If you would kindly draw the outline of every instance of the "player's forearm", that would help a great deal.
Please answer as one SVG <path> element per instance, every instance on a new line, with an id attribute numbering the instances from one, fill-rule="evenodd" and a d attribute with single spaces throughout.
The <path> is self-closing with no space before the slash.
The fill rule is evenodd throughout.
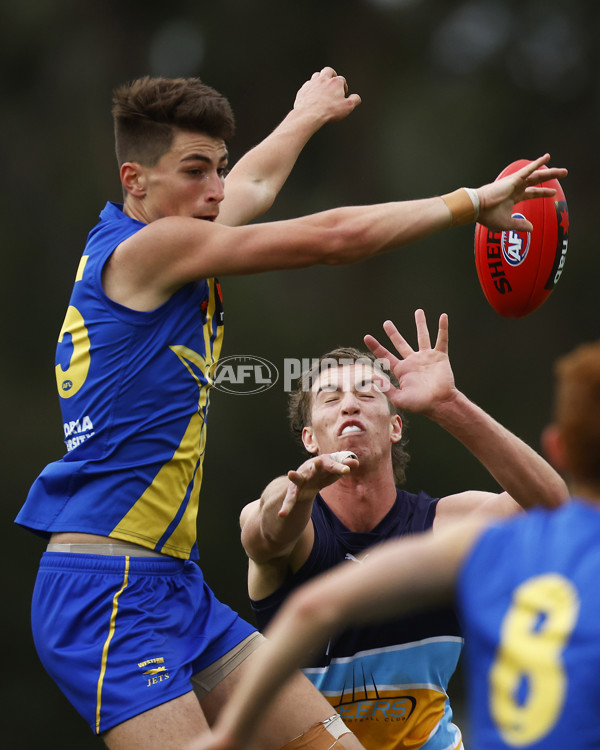
<path id="1" fill-rule="evenodd" d="M 282 518 L 278 515 L 283 503 L 289 484 L 287 477 L 283 476 L 271 482 L 263 492 L 256 508 L 254 518 L 243 525 L 242 532 L 242 543 L 248 553 L 257 563 L 282 554 L 296 543 L 309 522 L 315 493 L 302 493 L 288 515 Z"/>
<path id="2" fill-rule="evenodd" d="M 460 441 L 486 468 L 504 490 L 509 493 L 524 509 L 541 504 L 551 507 L 557 506 L 567 498 L 568 492 L 565 482 L 546 460 L 528 445 L 494 419 L 460 392 L 456 391 L 454 397 L 439 405 L 427 415 Z"/>
<path id="3" fill-rule="evenodd" d="M 323 258 L 321 262 L 333 265 L 346 264 L 396 249 L 425 238 L 450 226 L 450 214 L 442 198 L 429 198 L 419 200 L 340 208 L 306 217 L 304 220 L 328 230 L 331 236 Z"/>
<path id="4" fill-rule="evenodd" d="M 341 265 L 353 263 L 395 249 L 432 234 L 450 226 L 450 214 L 440 197 L 423 200 L 337 208 L 290 220 L 257 224 L 239 228 L 225 239 L 230 241 L 231 250 L 219 253 L 219 266 L 204 271 L 203 276 L 221 276 L 306 267 L 314 265 Z M 190 243 L 193 247 L 193 233 L 196 227 L 190 226 Z M 200 260 L 206 265 L 206 252 Z"/>
<path id="5" fill-rule="evenodd" d="M 276 194 L 287 178 L 303 148 L 311 137 L 324 123 L 325 119 L 310 112 L 291 110 L 276 129 L 260 143 L 249 151 L 236 165 L 232 170 L 228 178 L 239 176 L 243 179 L 256 183 L 261 182 L 269 186 L 271 190 Z"/>
<path id="6" fill-rule="evenodd" d="M 272 133 L 243 156 L 232 169 L 226 180 L 226 194 L 228 199 L 241 191 L 250 191 L 253 201 L 253 218 L 262 214 L 270 208 L 293 168 L 302 150 L 310 138 L 325 122 L 324 118 L 310 112 L 292 110 Z M 225 204 L 224 211 L 229 208 Z"/>

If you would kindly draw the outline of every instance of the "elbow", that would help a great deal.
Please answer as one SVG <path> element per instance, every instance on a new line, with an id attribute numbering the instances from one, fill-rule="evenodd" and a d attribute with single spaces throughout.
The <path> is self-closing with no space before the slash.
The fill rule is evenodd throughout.
<path id="1" fill-rule="evenodd" d="M 549 508 L 558 508 L 568 501 L 570 495 L 568 487 L 563 478 L 557 472 L 553 472 L 554 476 L 550 475 L 546 477 L 538 477 L 539 484 L 537 491 L 537 500 L 536 504 Z"/>
<path id="2" fill-rule="evenodd" d="M 559 476 L 554 492 L 554 502 L 551 504 L 555 507 L 558 507 L 565 503 L 569 498 L 570 494 L 567 485 L 563 479 Z"/>
<path id="3" fill-rule="evenodd" d="M 544 507 L 548 509 L 554 509 L 559 507 L 569 500 L 570 493 L 566 484 L 562 478 L 557 475 L 554 479 L 547 477 L 542 484 L 539 484 L 537 488 L 530 490 L 528 497 L 528 502 L 520 502 L 521 507 L 520 510 L 525 511 L 533 507 Z"/>
<path id="4" fill-rule="evenodd" d="M 268 186 L 263 186 L 257 210 L 257 216 L 260 216 L 267 212 L 273 205 L 278 194 L 278 191 L 272 188 L 266 187 Z"/>
<path id="5" fill-rule="evenodd" d="M 301 588 L 293 593 L 290 597 L 289 606 L 291 616 L 298 620 L 306 623 L 311 622 L 315 622 L 318 618 L 320 608 L 318 598 L 314 596 L 312 591 L 313 587 L 309 585 Z"/>

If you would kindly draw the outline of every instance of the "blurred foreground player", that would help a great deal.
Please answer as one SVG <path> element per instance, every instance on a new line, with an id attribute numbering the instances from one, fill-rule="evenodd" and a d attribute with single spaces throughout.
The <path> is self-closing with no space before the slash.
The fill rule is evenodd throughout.
<path id="1" fill-rule="evenodd" d="M 444 530 L 386 544 L 371 553 L 361 566 L 342 565 L 308 584 L 291 596 L 267 632 L 269 640 L 261 656 L 261 664 L 235 693 L 206 747 L 220 748 L 238 747 L 235 738 L 246 736 L 254 721 L 253 712 L 264 705 L 290 672 L 340 629 L 427 609 L 455 599 L 464 625 L 472 746 L 487 750 L 505 750 L 516 747 L 540 750 L 596 750 L 600 745 L 598 710 L 600 703 L 600 599 L 597 592 L 600 575 L 600 341 L 580 346 L 556 364 L 554 422 L 543 433 L 543 444 L 550 459 L 568 479 L 572 499 L 556 510 L 536 509 L 516 518 L 491 524 L 476 516 L 451 525 Z"/>

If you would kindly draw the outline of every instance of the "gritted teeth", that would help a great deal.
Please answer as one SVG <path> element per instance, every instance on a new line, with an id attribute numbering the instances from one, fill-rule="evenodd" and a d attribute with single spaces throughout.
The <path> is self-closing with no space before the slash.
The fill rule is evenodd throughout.
<path id="1" fill-rule="evenodd" d="M 344 435 L 354 432 L 358 432 L 362 431 L 360 427 L 357 425 L 346 425 L 348 426 L 344 427 L 340 434 L 343 436 Z"/>

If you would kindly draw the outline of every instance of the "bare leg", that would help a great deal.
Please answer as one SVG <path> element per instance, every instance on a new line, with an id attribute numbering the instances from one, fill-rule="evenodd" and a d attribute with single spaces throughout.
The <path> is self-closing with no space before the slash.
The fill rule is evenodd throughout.
<path id="1" fill-rule="evenodd" d="M 194 693 L 192 691 L 180 697 L 155 707 L 120 724 L 103 734 L 104 741 L 110 750 L 166 750 L 178 750 L 192 744 L 204 732 L 208 729 L 208 724 Z"/>
<path id="2" fill-rule="evenodd" d="M 193 691 L 178 698 L 160 705 L 126 721 L 103 734 L 103 738 L 109 750 L 181 750 L 196 746 L 199 739 L 214 722 L 223 705 L 229 698 L 235 686 L 246 670 L 251 669 L 258 649 L 247 658 L 205 696 L 199 702 Z M 304 675 L 297 673 L 281 691 L 261 722 L 255 744 L 261 750 L 277 750 L 335 713 L 334 709 Z M 342 735 L 337 742 L 332 736 L 331 743 L 333 750 L 365 750 L 357 738 L 351 733 Z"/>
<path id="3" fill-rule="evenodd" d="M 277 750 L 287 743 L 305 732 L 318 722 L 323 721 L 333 715 L 336 711 L 303 674 L 298 673 L 284 687 L 261 721 L 255 744 L 261 750 Z M 220 709 L 229 698 L 236 684 L 247 670 L 252 669 L 256 656 L 260 651 L 260 647 L 246 659 L 201 700 L 201 705 L 209 724 L 213 724 Z M 335 748 L 350 750 L 365 750 L 354 734 L 345 734 L 337 742 Z M 332 739 L 332 746 L 336 742 Z"/>

